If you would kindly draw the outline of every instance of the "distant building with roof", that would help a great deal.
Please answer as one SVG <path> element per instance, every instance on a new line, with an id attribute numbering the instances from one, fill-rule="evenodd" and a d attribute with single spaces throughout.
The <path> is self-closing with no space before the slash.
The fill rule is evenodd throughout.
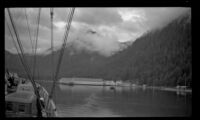
<path id="1" fill-rule="evenodd" d="M 122 80 L 115 80 L 117 81 L 111 80 L 107 80 L 99 78 L 81 78 L 75 77 L 73 78 L 61 78 L 59 81 L 59 83 L 64 84 L 69 84 L 67 85 L 74 84 L 89 85 L 94 85 L 109 86 L 115 86 L 113 85 L 120 86 L 131 86 L 131 83 L 127 82 L 123 82 Z"/>
<path id="2" fill-rule="evenodd" d="M 116 81 L 116 82 L 112 80 L 106 80 L 99 78 L 79 78 L 73 77 L 75 78 L 61 78 L 59 81 L 59 83 L 66 84 L 75 84 L 90 85 L 106 85 L 108 86 L 119 85 L 119 86 L 123 84 L 124 83 L 120 80 Z"/>
<path id="3" fill-rule="evenodd" d="M 59 83 L 70 84 L 70 83 L 77 84 L 92 85 L 103 85 L 104 82 L 103 79 L 97 78 L 61 78 L 59 81 Z"/>

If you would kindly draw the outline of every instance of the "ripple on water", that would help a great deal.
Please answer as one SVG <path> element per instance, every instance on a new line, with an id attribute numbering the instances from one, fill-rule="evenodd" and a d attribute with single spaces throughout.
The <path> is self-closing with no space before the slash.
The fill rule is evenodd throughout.
<path id="1" fill-rule="evenodd" d="M 57 105 L 58 112 L 58 116 L 61 117 L 119 117 L 119 115 L 116 115 L 114 114 L 108 109 L 93 105 L 86 104 L 82 105 L 79 105 L 71 107 L 60 104 L 61 105 Z"/>
<path id="2" fill-rule="evenodd" d="M 95 94 L 90 95 L 89 97 L 84 100 L 85 102 L 84 104 L 76 105 L 69 107 L 71 106 L 61 104 L 57 105 L 58 112 L 58 116 L 61 117 L 118 117 L 120 116 L 115 114 L 107 108 L 104 107 L 100 105 L 98 101 L 97 102 L 98 98 Z"/>

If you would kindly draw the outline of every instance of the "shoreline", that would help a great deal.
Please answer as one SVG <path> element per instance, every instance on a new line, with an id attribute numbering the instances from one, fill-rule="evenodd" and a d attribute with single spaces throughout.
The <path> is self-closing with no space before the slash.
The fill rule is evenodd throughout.
<path id="1" fill-rule="evenodd" d="M 155 86 L 145 86 L 145 87 L 141 85 L 128 86 L 126 85 L 112 85 L 99 83 L 99 84 L 80 83 L 72 83 L 68 82 L 68 83 L 61 82 L 57 82 L 57 84 L 67 85 L 70 86 L 78 85 L 93 86 L 106 86 L 121 87 L 134 87 L 132 88 L 136 87 L 143 88 L 148 88 L 160 90 L 167 91 L 177 92 L 181 92 L 192 93 L 192 89 L 178 89 L 174 87 L 167 87 L 159 86 L 161 87 Z M 44 80 L 35 80 L 38 82 L 47 82 L 51 83 L 54 81 Z"/>

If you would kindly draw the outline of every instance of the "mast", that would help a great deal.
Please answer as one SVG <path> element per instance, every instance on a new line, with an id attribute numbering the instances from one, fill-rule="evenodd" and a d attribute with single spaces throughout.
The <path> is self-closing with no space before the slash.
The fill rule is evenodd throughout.
<path id="1" fill-rule="evenodd" d="M 67 40 L 69 33 L 70 28 L 73 16 L 75 9 L 76 8 L 72 8 L 69 15 L 69 18 L 66 25 L 64 37 L 63 43 L 61 48 L 59 56 L 58 61 L 56 68 L 55 75 L 53 82 L 53 84 L 50 94 L 49 98 L 50 97 L 51 99 L 54 92 L 56 81 L 57 81 L 60 68 L 61 62 L 62 62 L 62 58 L 64 53 L 64 48 L 65 50 Z"/>
<path id="2" fill-rule="evenodd" d="M 54 59 L 53 46 L 53 8 L 50 8 L 51 24 L 51 52 L 52 50 L 51 58 L 52 72 L 52 80 L 53 82 L 54 74 Z"/>
<path id="3" fill-rule="evenodd" d="M 54 80 L 54 54 L 53 51 L 54 50 L 53 47 L 55 47 L 53 46 L 53 15 L 54 15 L 54 9 L 53 8 L 50 8 L 50 16 L 51 16 L 51 50 L 52 52 L 51 52 L 52 54 L 51 54 L 51 65 L 52 65 L 52 81 Z M 55 99 L 56 99 L 56 93 L 54 97 L 55 97 Z M 56 100 L 55 101 L 56 101 Z"/>

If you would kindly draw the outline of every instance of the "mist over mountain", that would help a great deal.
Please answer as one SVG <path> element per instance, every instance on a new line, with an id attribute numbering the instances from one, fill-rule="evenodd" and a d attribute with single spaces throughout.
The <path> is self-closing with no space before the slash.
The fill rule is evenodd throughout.
<path id="1" fill-rule="evenodd" d="M 128 45 L 128 47 L 122 51 L 120 51 L 113 55 L 108 57 L 99 54 L 94 52 L 82 51 L 73 49 L 73 45 L 67 47 L 64 54 L 60 70 L 59 78 L 62 77 L 88 77 L 108 79 L 121 80 L 129 80 L 132 82 L 140 84 L 169 86 L 182 85 L 186 84 L 191 87 L 192 85 L 192 61 L 191 28 L 191 13 L 187 13 L 174 20 L 165 27 L 161 29 L 150 31 L 136 40 L 132 43 L 123 43 L 123 45 Z M 40 79 L 47 79 L 51 78 L 52 72 L 51 54 L 46 55 L 37 55 L 36 76 L 39 75 Z M 5 68 L 7 68 L 11 71 L 16 72 L 21 76 L 26 77 L 24 69 L 21 64 L 18 56 L 7 51 L 5 51 Z M 54 72 L 55 70 L 60 50 L 56 50 L 58 51 L 54 51 Z M 33 57 L 29 55 L 26 55 L 27 62 L 29 63 L 31 69 L 33 69 L 33 65 L 31 64 L 33 61 Z M 97 34 L 93 31 L 89 32 L 93 34 Z"/>

